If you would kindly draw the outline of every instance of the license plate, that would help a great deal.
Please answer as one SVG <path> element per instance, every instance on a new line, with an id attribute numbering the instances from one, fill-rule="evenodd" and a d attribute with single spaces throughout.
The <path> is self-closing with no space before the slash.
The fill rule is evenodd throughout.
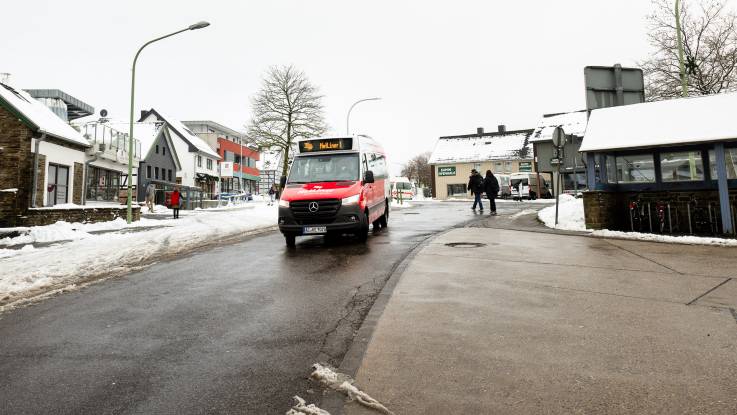
<path id="1" fill-rule="evenodd" d="M 327 230 L 325 226 L 309 226 L 303 228 L 303 234 L 324 234 L 328 231 Z"/>

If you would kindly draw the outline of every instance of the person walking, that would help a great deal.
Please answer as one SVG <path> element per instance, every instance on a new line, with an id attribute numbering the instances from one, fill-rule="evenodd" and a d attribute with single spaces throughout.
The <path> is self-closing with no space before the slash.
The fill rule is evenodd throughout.
<path id="1" fill-rule="evenodd" d="M 497 178 L 493 174 L 491 170 L 487 170 L 483 183 L 484 189 L 489 200 L 490 210 L 490 215 L 497 215 L 495 199 L 499 191 L 499 184 Z"/>
<path id="2" fill-rule="evenodd" d="M 269 196 L 269 201 L 268 206 L 270 206 L 274 204 L 274 202 L 276 195 L 277 191 L 275 183 L 274 185 L 273 183 L 268 192 Z"/>
<path id="3" fill-rule="evenodd" d="M 149 213 L 154 213 L 155 197 L 156 187 L 154 183 L 150 182 L 146 188 L 145 197 L 145 201 L 147 208 L 148 206 Z"/>
<path id="4" fill-rule="evenodd" d="M 481 194 L 483 190 L 483 178 L 476 169 L 472 169 L 471 174 L 467 188 L 471 193 L 474 197 L 474 202 L 471 210 L 475 210 L 477 205 L 479 206 L 479 210 L 483 212 L 483 206 L 481 198 Z"/>
<path id="5" fill-rule="evenodd" d="M 174 219 L 178 219 L 179 217 L 180 204 L 181 200 L 181 195 L 179 190 L 179 186 L 175 187 L 171 195 L 171 207 L 173 211 L 173 215 Z"/>

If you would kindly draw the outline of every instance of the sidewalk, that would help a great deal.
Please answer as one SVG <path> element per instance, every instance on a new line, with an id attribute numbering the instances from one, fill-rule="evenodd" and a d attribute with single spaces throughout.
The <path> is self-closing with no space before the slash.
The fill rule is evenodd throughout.
<path id="1" fill-rule="evenodd" d="M 433 240 L 409 262 L 376 325 L 356 374 L 356 385 L 397 414 L 680 413 L 736 414 L 737 404 L 737 278 L 737 250 L 733 248 L 676 245 L 605 239 L 563 234 L 477 227 L 455 229 Z M 375 414 L 354 403 L 346 403 L 344 413 L 351 415 Z"/>

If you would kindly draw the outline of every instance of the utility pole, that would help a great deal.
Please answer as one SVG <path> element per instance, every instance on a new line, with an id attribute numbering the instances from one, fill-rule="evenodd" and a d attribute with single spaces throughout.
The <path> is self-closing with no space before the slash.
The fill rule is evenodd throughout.
<path id="1" fill-rule="evenodd" d="M 688 83 L 687 76 L 685 70 L 684 56 L 684 52 L 682 36 L 680 12 L 680 0 L 676 0 L 675 5 L 675 12 L 678 50 L 679 64 L 680 75 L 682 92 L 682 96 L 687 98 L 688 94 Z"/>

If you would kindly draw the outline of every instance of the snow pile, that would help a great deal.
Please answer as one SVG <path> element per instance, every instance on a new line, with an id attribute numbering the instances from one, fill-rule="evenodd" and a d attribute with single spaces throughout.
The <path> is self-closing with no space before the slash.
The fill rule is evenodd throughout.
<path id="1" fill-rule="evenodd" d="M 555 215 L 556 209 L 554 205 L 545 208 L 539 211 L 538 215 L 538 219 L 542 221 L 547 227 L 564 230 L 579 231 L 586 231 L 584 215 L 583 199 L 577 199 L 570 195 L 562 194 L 559 198 L 558 225 L 555 227 Z"/>
<path id="2" fill-rule="evenodd" d="M 598 230 L 591 233 L 595 236 L 619 239 L 646 241 L 683 244 L 720 246 L 731 247 L 737 247 L 737 240 L 733 239 L 729 239 L 712 237 L 684 236 L 676 236 L 644 233 L 632 232 L 625 232 L 606 230 Z"/>
<path id="3" fill-rule="evenodd" d="M 26 228 L 15 228 L 24 233 L 18 237 L 0 239 L 0 246 L 9 246 L 38 243 L 49 243 L 63 241 L 69 241 L 81 239 L 94 236 L 88 232 L 105 231 L 113 231 L 122 229 L 128 227 L 144 227 L 158 224 L 158 222 L 150 221 L 143 219 L 128 226 L 125 220 L 120 218 L 110 221 L 84 224 L 59 221 L 51 225 L 37 226 Z"/>
<path id="4" fill-rule="evenodd" d="M 313 371 L 310 376 L 314 380 L 318 381 L 325 386 L 346 395 L 349 399 L 354 400 L 362 405 L 375 410 L 386 415 L 393 415 L 393 413 L 379 402 L 353 385 L 353 380 L 346 375 L 338 373 L 326 366 L 319 364 L 313 364 Z"/>
<path id="5" fill-rule="evenodd" d="M 189 215 L 177 220 L 171 219 L 143 221 L 138 226 L 147 226 L 155 224 L 156 228 L 138 232 L 88 234 L 90 230 L 111 227 L 123 226 L 120 220 L 101 224 L 82 225 L 75 233 L 69 231 L 74 224 L 50 225 L 50 230 L 41 230 L 36 233 L 37 237 L 51 238 L 54 233 L 58 236 L 76 236 L 72 242 L 35 249 L 19 250 L 12 256 L 5 250 L 0 251 L 0 270 L 0 300 L 12 300 L 32 290 L 67 287 L 90 277 L 120 275 L 191 249 L 241 235 L 246 232 L 275 226 L 277 219 L 277 208 L 261 205 L 252 209 L 232 210 L 220 212 L 205 212 Z"/>
<path id="6" fill-rule="evenodd" d="M 330 413 L 312 404 L 307 405 L 305 400 L 298 396 L 294 396 L 296 403 L 285 415 L 330 415 Z"/>
<path id="7" fill-rule="evenodd" d="M 400 205 L 400 202 L 395 199 L 392 199 L 390 206 L 392 208 L 407 208 L 412 207 L 414 206 L 410 203 L 406 201 L 403 201 Z"/>

